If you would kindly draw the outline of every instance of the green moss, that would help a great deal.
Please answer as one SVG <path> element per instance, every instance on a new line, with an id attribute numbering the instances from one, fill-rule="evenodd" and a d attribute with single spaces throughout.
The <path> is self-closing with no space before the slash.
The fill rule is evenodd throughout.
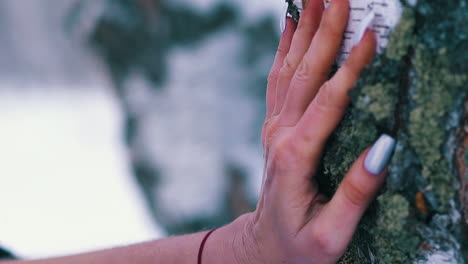
<path id="1" fill-rule="evenodd" d="M 454 109 L 456 99 L 464 93 L 464 82 L 468 80 L 467 76 L 453 70 L 453 60 L 447 43 L 436 48 L 436 44 L 445 43 L 430 40 L 435 36 L 425 33 L 426 26 L 435 24 L 421 16 L 416 10 L 406 9 L 399 25 L 393 33 L 388 47 L 385 53 L 378 56 L 371 66 L 364 72 L 356 88 L 351 94 L 354 104 L 337 131 L 331 138 L 324 155 L 322 177 L 320 181 L 331 194 L 362 150 L 371 145 L 380 133 L 389 133 L 398 137 L 400 149 L 393 163 L 398 169 L 392 171 L 387 190 L 371 207 L 364 217 L 348 250 L 339 263 L 369 263 L 371 258 L 367 252 L 372 251 L 378 263 L 411 263 L 417 258 L 416 254 L 420 239 L 414 227 L 425 223 L 409 215 L 417 215 L 414 201 L 415 194 L 429 185 L 439 197 L 440 203 L 434 197 L 434 209 L 439 203 L 442 210 L 455 193 L 451 181 L 453 176 L 447 160 L 443 155 L 448 133 L 446 126 L 448 116 Z M 452 32 L 437 32 L 438 28 L 433 35 L 444 35 Z M 451 20 L 446 16 L 437 19 Z M 433 43 L 431 47 L 424 43 L 429 42 Z"/>
<path id="2" fill-rule="evenodd" d="M 361 153 L 375 141 L 379 133 L 378 128 L 369 116 L 365 113 L 353 108 L 347 114 L 334 135 L 331 137 L 324 154 L 322 169 L 318 176 L 321 191 L 331 196 L 337 188 L 343 177 Z M 362 221 L 346 253 L 339 262 L 341 264 L 365 264 L 370 263 L 368 253 L 370 236 L 366 230 L 370 229 L 373 224 L 374 217 L 365 217 Z M 369 210 L 368 214 L 373 212 L 373 210 Z"/>
<path id="3" fill-rule="evenodd" d="M 410 119 L 409 130 L 411 145 L 415 150 L 420 159 L 422 166 L 422 174 L 429 182 L 431 187 L 436 193 L 441 201 L 442 209 L 446 206 L 449 200 L 454 194 L 451 179 L 451 173 L 448 162 L 443 158 L 442 151 L 446 136 L 445 121 L 446 116 L 452 109 L 457 96 L 460 96 L 463 91 L 463 84 L 467 79 L 467 75 L 455 74 L 450 71 L 449 65 L 449 59 L 446 55 L 446 49 L 439 49 L 436 53 L 420 43 L 416 49 L 414 60 L 414 69 L 416 74 L 417 82 L 412 93 L 411 98 L 415 103 L 415 107 L 410 113 Z"/>
<path id="4" fill-rule="evenodd" d="M 415 42 L 414 31 L 415 22 L 414 13 L 412 9 L 406 8 L 403 13 L 402 20 L 395 29 L 392 34 L 389 43 L 388 47 L 385 52 L 387 57 L 394 60 L 401 60 L 407 53 L 410 46 Z"/>
<path id="5" fill-rule="evenodd" d="M 370 254 L 373 249 L 372 245 L 373 241 L 373 236 L 368 232 L 375 226 L 376 212 L 376 203 L 373 203 L 370 208 L 365 214 L 365 215 L 361 220 L 351 242 L 348 247 L 346 252 L 340 259 L 337 263 L 340 264 L 368 264 L 372 263 Z"/>
<path id="6" fill-rule="evenodd" d="M 323 160 L 323 169 L 318 182 L 323 183 L 320 188 L 327 190 L 329 194 L 332 194 L 354 161 L 366 148 L 371 146 L 381 133 L 388 133 L 395 129 L 397 122 L 395 114 L 398 112 L 397 107 L 401 99 L 399 85 L 407 79 L 406 63 L 402 58 L 408 54 L 412 41 L 408 41 L 407 37 L 413 34 L 414 19 L 411 12 L 407 10 L 402 20 L 403 26 L 399 26 L 396 30 L 399 37 L 392 37 L 389 46 L 392 50 L 378 56 L 371 66 L 363 72 L 362 77 L 357 86 L 351 93 L 353 105 L 336 131 L 332 136 L 327 146 Z M 375 246 L 372 242 L 374 233 L 370 231 L 376 227 L 377 203 L 373 203 L 363 218 L 353 239 L 346 253 L 340 260 L 339 264 L 362 264 L 371 263 L 371 257 L 369 253 L 374 251 Z M 387 53 L 391 53 L 391 58 L 388 57 Z"/>
<path id="7" fill-rule="evenodd" d="M 330 195 L 333 194 L 343 177 L 354 162 L 364 150 L 372 144 L 378 135 L 377 128 L 370 123 L 366 122 L 366 119 L 358 119 L 361 113 L 354 109 L 347 114 L 335 133 L 331 138 L 324 154 L 322 169 L 319 174 L 318 179 L 322 186 L 322 190 Z"/>
<path id="8" fill-rule="evenodd" d="M 338 263 L 339 264 L 358 264 L 356 263 L 363 264 L 368 264 L 372 263 L 367 259 L 369 258 L 365 257 L 363 253 L 357 245 L 361 245 L 359 243 L 354 240 L 350 247 L 348 251 L 341 257 Z"/>
<path id="9" fill-rule="evenodd" d="M 374 247 L 377 248 L 376 256 L 384 263 L 392 264 L 405 263 L 409 263 L 414 259 L 417 248 L 420 242 L 419 239 L 411 228 L 407 223 L 410 207 L 409 203 L 403 196 L 396 194 L 392 194 L 386 193 L 378 198 L 380 207 L 377 215 L 376 226 L 370 232 L 374 235 L 375 243 Z"/>
<path id="10" fill-rule="evenodd" d="M 356 105 L 357 108 L 367 112 L 371 113 L 375 119 L 379 122 L 392 116 L 395 110 L 397 98 L 396 99 L 395 93 L 397 89 L 394 84 L 390 83 L 376 83 L 378 84 L 364 86 L 361 90 L 361 93 L 357 100 Z"/>

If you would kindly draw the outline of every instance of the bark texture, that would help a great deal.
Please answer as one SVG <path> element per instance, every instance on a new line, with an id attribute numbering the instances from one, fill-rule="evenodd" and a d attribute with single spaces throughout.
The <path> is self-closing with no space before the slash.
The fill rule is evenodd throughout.
<path id="1" fill-rule="evenodd" d="M 468 20 L 468 10 L 465 1 L 420 1 L 414 6 L 406 5 L 403 17 L 399 25 L 393 33 L 387 50 L 367 69 L 352 95 L 353 104 L 338 130 L 331 138 L 325 154 L 321 174 L 321 185 L 332 194 L 353 161 L 380 133 L 389 133 L 397 138 L 398 144 L 395 155 L 389 170 L 390 175 L 385 188 L 368 211 L 362 222 L 351 247 L 340 263 L 464 263 L 466 256 L 466 199 L 466 133 L 467 71 L 467 30 L 463 26 Z"/>

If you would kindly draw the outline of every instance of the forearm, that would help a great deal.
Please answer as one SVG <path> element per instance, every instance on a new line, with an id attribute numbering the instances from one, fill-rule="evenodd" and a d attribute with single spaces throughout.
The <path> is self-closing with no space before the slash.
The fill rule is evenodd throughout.
<path id="1" fill-rule="evenodd" d="M 13 261 L 1 262 L 1 264 L 87 264 L 124 264 L 133 263 L 137 264 L 156 263 L 190 263 L 187 261 L 196 259 L 197 250 L 196 248 L 203 236 L 203 232 L 185 236 L 175 237 L 123 247 L 116 248 L 94 252 L 70 256 L 40 260 L 26 261 Z"/>
<path id="2" fill-rule="evenodd" d="M 199 233 L 169 238 L 128 246 L 71 256 L 61 257 L 41 260 L 19 261 L 10 261 L 0 262 L 2 264 L 126 264 L 130 263 L 135 264 L 155 264 L 159 263 L 170 264 L 197 263 L 198 252 L 201 243 L 207 232 Z M 236 235 L 243 234 L 244 221 L 242 217 L 231 224 L 216 230 L 209 238 L 206 243 L 203 258 L 203 264 L 215 264 L 219 263 L 234 264 L 240 264 L 238 260 L 243 258 L 242 254 L 243 250 L 236 252 L 239 248 L 236 241 L 241 241 L 241 239 L 236 239 Z"/>

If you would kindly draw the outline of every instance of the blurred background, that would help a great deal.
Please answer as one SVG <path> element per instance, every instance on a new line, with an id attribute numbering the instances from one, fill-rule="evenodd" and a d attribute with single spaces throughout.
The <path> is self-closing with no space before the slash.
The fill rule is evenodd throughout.
<path id="1" fill-rule="evenodd" d="M 279 16 L 284 2 L 278 0 L 0 0 L 0 245 L 8 248 L 21 257 L 40 257 L 67 254 L 125 244 L 219 226 L 254 208 L 260 186 L 262 170 L 262 155 L 260 133 L 264 115 L 264 97 L 267 75 L 272 62 L 279 36 Z"/>

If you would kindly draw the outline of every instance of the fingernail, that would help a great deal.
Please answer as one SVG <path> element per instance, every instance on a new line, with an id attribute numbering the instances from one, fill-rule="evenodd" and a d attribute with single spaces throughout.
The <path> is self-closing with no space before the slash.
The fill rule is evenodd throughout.
<path id="1" fill-rule="evenodd" d="M 384 169 L 387 165 L 392 155 L 396 142 L 390 135 L 383 134 L 376 142 L 368 153 L 364 163 L 366 170 L 370 173 L 375 175 L 379 175 Z"/>
<path id="2" fill-rule="evenodd" d="M 282 16 L 280 20 L 280 28 L 282 35 L 285 31 L 286 27 L 286 23 L 288 10 L 288 6 L 289 6 L 287 2 L 285 2 L 283 7 Z"/>
<path id="3" fill-rule="evenodd" d="M 325 9 L 328 8 L 331 2 L 331 0 L 323 0 Z"/>
<path id="4" fill-rule="evenodd" d="M 371 10 L 361 22 L 359 25 L 359 26 L 355 33 L 353 41 L 353 46 L 354 46 L 358 45 L 361 41 L 366 31 L 372 23 L 375 17 L 375 13 L 372 11 Z"/>

